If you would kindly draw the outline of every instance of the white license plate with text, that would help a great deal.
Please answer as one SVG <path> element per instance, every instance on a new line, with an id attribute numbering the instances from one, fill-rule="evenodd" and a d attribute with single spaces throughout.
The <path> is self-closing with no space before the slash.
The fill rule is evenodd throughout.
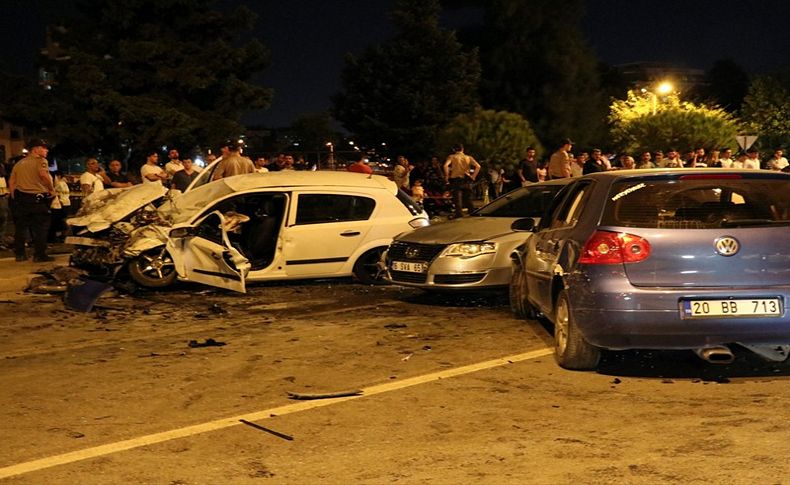
<path id="1" fill-rule="evenodd" d="M 407 262 L 393 261 L 391 267 L 393 271 L 411 272 L 416 273 L 421 273 L 425 271 L 428 267 L 424 263 L 416 262 Z"/>
<path id="2" fill-rule="evenodd" d="M 783 312 L 781 301 L 779 298 L 756 298 L 752 299 L 703 300 L 684 300 L 682 303 L 682 317 L 687 318 L 728 317 L 777 317 L 782 316 Z"/>

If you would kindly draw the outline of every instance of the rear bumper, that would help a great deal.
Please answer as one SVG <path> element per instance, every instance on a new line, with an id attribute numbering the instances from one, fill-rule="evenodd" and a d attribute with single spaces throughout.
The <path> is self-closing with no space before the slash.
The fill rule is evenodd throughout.
<path id="1" fill-rule="evenodd" d="M 570 302 L 572 314 L 586 340 L 595 346 L 611 349 L 686 349 L 738 342 L 748 344 L 790 344 L 790 286 L 763 288 L 741 288 L 669 289 L 639 288 L 626 284 L 610 281 L 605 284 L 592 285 L 589 280 L 580 278 L 569 282 Z M 779 297 L 784 311 L 779 317 L 735 317 L 683 318 L 682 300 L 689 299 L 773 298 Z"/>

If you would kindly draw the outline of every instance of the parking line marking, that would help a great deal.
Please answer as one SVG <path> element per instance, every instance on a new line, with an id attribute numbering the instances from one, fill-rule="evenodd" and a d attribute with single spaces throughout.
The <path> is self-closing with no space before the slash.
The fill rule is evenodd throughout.
<path id="1" fill-rule="evenodd" d="M 240 425 L 244 421 L 255 421 L 332 405 L 339 403 L 410 387 L 425 383 L 458 376 L 550 355 L 554 349 L 544 348 L 524 353 L 508 356 L 396 381 L 375 385 L 362 389 L 363 393 L 360 395 L 320 400 L 299 402 L 255 412 L 216 420 L 172 430 L 143 436 L 21 463 L 0 468 L 0 479 L 14 476 L 119 452 Z"/>

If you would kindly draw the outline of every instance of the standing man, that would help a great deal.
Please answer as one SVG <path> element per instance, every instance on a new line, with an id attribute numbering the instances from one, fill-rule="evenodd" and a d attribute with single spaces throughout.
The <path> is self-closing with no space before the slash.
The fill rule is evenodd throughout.
<path id="1" fill-rule="evenodd" d="M 592 157 L 585 162 L 582 173 L 585 175 L 591 173 L 602 172 L 607 171 L 607 167 L 603 159 L 602 151 L 598 148 L 594 148 L 592 151 Z"/>
<path id="2" fill-rule="evenodd" d="M 222 155 L 222 159 L 217 165 L 211 180 L 217 180 L 224 177 L 228 177 L 241 174 L 254 173 L 255 169 L 253 162 L 249 158 L 243 157 L 240 153 L 240 148 L 239 143 L 233 140 L 226 140 L 221 147 Z"/>
<path id="3" fill-rule="evenodd" d="M 88 158 L 86 161 L 86 170 L 80 178 L 80 184 L 82 192 L 85 196 L 104 190 L 105 184 L 110 185 L 110 180 L 104 171 L 100 166 L 98 160 L 94 158 Z"/>
<path id="4" fill-rule="evenodd" d="M 361 152 L 357 152 L 355 157 L 356 159 L 353 163 L 347 166 L 347 171 L 371 175 L 373 171 L 371 167 L 365 163 L 365 153 Z"/>
<path id="5" fill-rule="evenodd" d="M 158 165 L 158 153 L 154 150 L 150 150 L 147 155 L 146 164 L 141 167 L 141 176 L 144 184 L 153 183 L 163 184 L 163 181 L 168 179 L 167 173 Z"/>
<path id="6" fill-rule="evenodd" d="M 766 163 L 767 169 L 777 171 L 781 171 L 787 167 L 788 167 L 788 163 L 787 159 L 783 155 L 783 150 L 780 148 L 776 148 L 772 157 Z"/>
<path id="7" fill-rule="evenodd" d="M 168 157 L 169 161 L 165 165 L 164 169 L 170 179 L 172 180 L 175 173 L 184 169 L 179 153 L 177 149 L 170 149 L 168 153 Z"/>
<path id="8" fill-rule="evenodd" d="M 446 182 L 449 183 L 455 205 L 456 217 L 462 217 L 464 207 L 470 213 L 474 208 L 472 200 L 471 182 L 474 182 L 481 168 L 479 163 L 472 157 L 465 154 L 463 145 L 458 144 L 453 147 L 454 153 L 449 156 L 446 160 L 443 167 Z M 474 167 L 472 175 L 469 174 L 470 167 Z"/>
<path id="9" fill-rule="evenodd" d="M 522 160 L 517 171 L 518 176 L 520 180 L 521 185 L 525 186 L 529 184 L 538 182 L 536 151 L 535 147 L 529 146 L 526 151 L 526 156 L 524 160 Z"/>
<path id="10" fill-rule="evenodd" d="M 256 173 L 265 173 L 269 172 L 268 166 L 269 162 L 268 157 L 262 156 L 256 159 L 254 163 Z"/>
<path id="11" fill-rule="evenodd" d="M 755 148 L 749 148 L 746 153 L 746 158 L 743 162 L 743 169 L 761 169 L 761 162 L 759 158 L 759 151 Z"/>
<path id="12" fill-rule="evenodd" d="M 9 182 L 10 195 L 12 199 L 15 228 L 14 249 L 17 263 L 28 260 L 24 246 L 29 232 L 32 236 L 34 251 L 33 262 L 44 262 L 55 261 L 52 257 L 47 255 L 47 241 L 49 226 L 51 222 L 50 203 L 55 194 L 52 177 L 49 172 L 47 159 L 48 149 L 47 143 L 39 138 L 28 141 L 28 155 L 14 165 Z"/>
<path id="13" fill-rule="evenodd" d="M 408 159 L 404 155 L 399 155 L 395 166 L 393 170 L 393 179 L 398 187 L 399 188 L 408 191 L 410 186 L 409 177 L 410 168 Z"/>
<path id="14" fill-rule="evenodd" d="M 176 171 L 173 177 L 172 184 L 172 188 L 185 192 L 191 183 L 199 174 L 194 169 L 192 160 L 187 158 L 182 161 L 181 162 L 183 166 L 182 170 Z"/>
<path id="15" fill-rule="evenodd" d="M 122 165 L 120 161 L 114 158 L 109 164 L 109 172 L 107 175 L 110 181 L 109 185 L 113 188 L 125 188 L 130 187 L 133 185 L 129 180 L 128 175 L 121 172 Z"/>
<path id="16" fill-rule="evenodd" d="M 571 164 L 572 156 L 570 153 L 573 143 L 570 139 L 564 139 L 557 151 L 552 154 L 549 161 L 548 170 L 548 179 L 567 178 L 571 176 Z"/>
<path id="17" fill-rule="evenodd" d="M 719 162 L 718 167 L 725 168 L 733 168 L 734 162 L 732 158 L 732 150 L 726 147 L 721 149 L 721 157 L 719 158 Z"/>

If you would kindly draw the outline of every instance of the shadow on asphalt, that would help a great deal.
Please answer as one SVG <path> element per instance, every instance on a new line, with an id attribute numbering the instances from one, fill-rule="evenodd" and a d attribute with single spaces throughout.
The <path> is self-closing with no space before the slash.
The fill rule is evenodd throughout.
<path id="1" fill-rule="evenodd" d="M 509 305 L 507 292 L 428 292 L 419 290 L 415 293 L 404 293 L 400 298 L 402 301 L 413 304 L 446 307 L 484 307 L 489 308 L 500 307 Z"/>
<path id="2" fill-rule="evenodd" d="M 730 346 L 736 358 L 731 364 L 713 364 L 703 361 L 692 351 L 668 350 L 633 350 L 614 352 L 604 352 L 598 370 L 599 374 L 618 376 L 675 379 L 687 379 L 725 383 L 732 378 L 767 377 L 790 377 L 790 361 L 778 362 L 766 361 L 753 353 L 736 345 Z"/>

